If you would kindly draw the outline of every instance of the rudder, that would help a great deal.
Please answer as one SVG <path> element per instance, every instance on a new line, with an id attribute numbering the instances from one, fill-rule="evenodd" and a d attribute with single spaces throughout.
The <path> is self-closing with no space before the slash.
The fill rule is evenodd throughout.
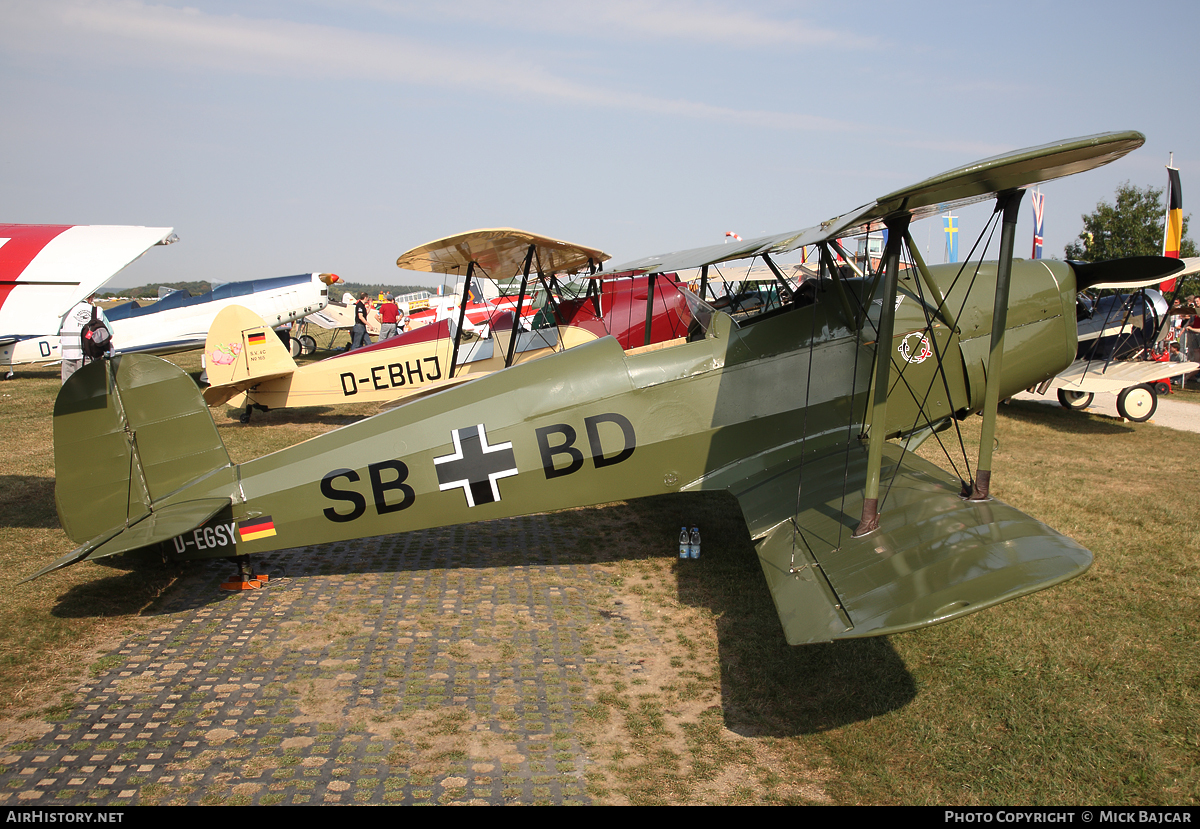
<path id="1" fill-rule="evenodd" d="M 177 492 L 220 469 L 233 469 L 230 459 L 194 380 L 175 365 L 150 355 L 130 354 L 91 363 L 70 377 L 57 398 L 54 411 L 56 503 L 64 531 L 77 544 L 135 525 L 160 509 L 159 505 L 167 501 L 178 502 Z"/>
<path id="2" fill-rule="evenodd" d="M 243 306 L 232 305 L 225 308 L 218 314 L 209 330 L 205 346 L 205 362 L 210 386 L 204 393 L 204 399 L 211 407 L 227 402 L 259 381 L 287 375 L 296 371 L 296 364 L 273 329 L 258 315 Z"/>

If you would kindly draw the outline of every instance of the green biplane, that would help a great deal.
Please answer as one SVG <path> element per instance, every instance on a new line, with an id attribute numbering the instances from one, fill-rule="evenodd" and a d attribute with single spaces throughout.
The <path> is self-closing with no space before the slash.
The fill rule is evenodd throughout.
<path id="1" fill-rule="evenodd" d="M 79 562 L 157 544 L 178 559 L 229 557 L 239 561 L 240 583 L 253 584 L 247 557 L 274 550 L 682 491 L 727 489 L 738 498 L 790 644 L 894 633 L 941 622 L 1068 580 L 1088 569 L 1092 555 L 1079 544 L 988 495 L 997 401 L 1052 377 L 1073 360 L 1076 348 L 1075 297 L 1079 287 L 1113 278 L 1113 267 L 1012 259 L 1021 187 L 1105 165 L 1143 144 L 1142 134 L 1124 131 L 1051 144 L 972 163 L 895 192 L 808 230 L 641 259 L 613 270 L 648 275 L 701 268 L 702 298 L 710 267 L 758 256 L 780 277 L 780 305 L 739 322 L 695 298 L 697 324 L 688 340 L 644 353 L 627 353 L 610 337 L 456 386 L 254 461 L 232 465 L 197 387 L 180 369 L 157 358 L 131 355 L 88 365 L 63 386 L 55 407 L 56 498 L 63 528 L 80 547 L 38 570 L 37 576 Z M 926 267 L 907 230 L 913 219 L 994 196 L 1000 237 L 998 262 Z M 984 440 L 972 474 L 968 458 L 957 477 L 911 454 L 915 444 L 982 410 Z M 838 239 L 888 230 L 881 268 L 856 272 Z M 777 270 L 775 256 L 814 244 L 819 252 L 818 276 L 793 289 Z M 1177 269 L 1174 259 L 1142 261 L 1136 274 Z"/>

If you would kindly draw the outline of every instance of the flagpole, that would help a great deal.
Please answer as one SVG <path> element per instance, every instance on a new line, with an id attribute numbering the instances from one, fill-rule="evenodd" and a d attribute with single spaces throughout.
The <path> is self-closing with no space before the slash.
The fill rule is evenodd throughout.
<path id="1" fill-rule="evenodd" d="M 1163 248 L 1163 256 L 1168 255 L 1168 248 L 1172 240 L 1171 223 L 1172 205 L 1176 200 L 1180 201 L 1179 209 L 1181 214 L 1181 199 L 1180 195 L 1174 192 L 1176 178 L 1171 175 L 1172 170 L 1178 175 L 1179 170 L 1173 166 L 1173 152 L 1169 152 L 1168 169 L 1168 185 L 1165 204 Z M 1189 356 L 1186 348 L 1190 339 L 1184 326 L 1180 326 L 1177 341 L 1180 348 L 1181 356 L 1186 360 Z M 1178 258 L 1182 244 L 1182 227 L 1175 242 L 1176 248 L 1174 255 Z M 1170 280 L 1172 298 L 1178 295 L 1179 284 L 1177 279 Z M 1186 373 L 1179 375 L 1181 389 L 1186 388 Z M 1165 287 L 1166 282 L 1159 284 L 1160 291 Z M 1169 346 L 1167 351 L 1169 360 L 1170 351 Z M 1172 309 L 1168 308 L 1168 318 Z"/>
<path id="2" fill-rule="evenodd" d="M 1168 187 L 1168 193 L 1165 202 L 1164 227 L 1163 250 L 1163 255 L 1166 256 L 1169 233 L 1171 205 L 1171 200 L 1170 187 Z M 1173 151 L 1169 153 L 1169 161 L 1167 167 L 1168 171 L 1175 169 L 1173 166 Z"/>

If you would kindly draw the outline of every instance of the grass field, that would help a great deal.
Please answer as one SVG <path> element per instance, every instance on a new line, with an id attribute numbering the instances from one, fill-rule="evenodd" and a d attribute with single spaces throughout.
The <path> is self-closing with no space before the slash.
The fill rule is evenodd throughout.
<path id="1" fill-rule="evenodd" d="M 595 676 L 595 698 L 579 713 L 594 765 L 589 792 L 601 803 L 1065 804 L 1196 804 L 1200 799 L 1200 508 L 1190 476 L 1200 436 L 1027 403 L 1001 407 L 993 494 L 1076 539 L 1096 554 L 1092 570 L 1070 583 L 942 626 L 899 636 L 797 648 L 787 647 L 734 499 L 720 495 L 655 498 L 560 514 L 555 520 L 579 524 L 593 544 L 619 544 L 629 549 L 607 568 L 614 585 L 655 618 L 663 645 L 659 669 L 635 683 Z M 72 546 L 59 528 L 53 502 L 52 404 L 59 385 L 56 370 L 28 373 L 1 385 L 3 422 L 10 447 L 0 483 L 0 569 L 8 586 L 0 611 L 0 693 L 4 708 L 0 741 L 18 739 L 27 724 L 71 705 L 76 681 L 111 651 L 113 641 L 150 623 L 139 614 L 174 586 L 176 572 L 80 565 L 17 588 L 14 583 Z M 374 407 L 270 412 L 249 429 L 218 410 L 213 414 L 234 460 L 245 460 L 375 412 Z M 682 567 L 670 553 L 682 514 L 704 514 L 704 560 Z M 963 423 L 972 456 L 980 421 Z M 195 371 L 198 359 L 186 355 L 180 364 Z M 935 446 L 921 451 L 936 462 Z"/>

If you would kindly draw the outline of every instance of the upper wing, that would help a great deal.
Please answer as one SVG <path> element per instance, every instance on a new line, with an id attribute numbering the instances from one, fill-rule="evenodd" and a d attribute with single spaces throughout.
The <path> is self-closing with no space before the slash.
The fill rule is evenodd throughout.
<path id="1" fill-rule="evenodd" d="M 483 269 L 485 275 L 494 279 L 505 278 L 522 270 L 530 245 L 535 247 L 535 262 L 543 273 L 571 273 L 608 260 L 610 256 L 602 251 L 547 237 L 510 228 L 476 230 L 444 238 L 414 248 L 401 255 L 396 262 L 399 268 L 417 271 L 463 275 L 472 261 Z"/>
<path id="2" fill-rule="evenodd" d="M 0 224 L 0 330 L 3 334 L 38 335 L 57 334 L 63 316 L 74 305 L 94 292 L 114 275 L 155 245 L 172 243 L 175 239 L 172 229 L 130 226 L 64 226 Z"/>
<path id="3" fill-rule="evenodd" d="M 881 504 L 879 529 L 858 539 L 851 537 L 861 510 L 867 455 L 865 449 L 804 462 L 802 486 L 796 461 L 754 471 L 737 481 L 737 469 L 726 470 L 724 482 L 740 501 L 789 644 L 801 644 L 888 634 L 940 623 L 1059 583 L 1082 573 L 1090 566 L 1093 556 L 1076 542 L 998 500 L 974 502 L 961 499 L 956 477 L 892 444 L 885 451 L 881 479 L 892 482 Z"/>
<path id="4" fill-rule="evenodd" d="M 906 213 L 919 218 L 986 199 L 998 193 L 1084 171 L 1112 162 L 1142 145 L 1145 139 L 1138 131 L 1125 131 L 1099 134 L 1025 149 L 974 162 L 880 197 L 875 201 L 809 229 L 746 240 L 736 245 L 721 244 L 647 257 L 615 266 L 611 272 L 667 272 L 704 266 L 770 253 L 782 253 L 837 237 L 880 228 L 885 219 Z"/>

